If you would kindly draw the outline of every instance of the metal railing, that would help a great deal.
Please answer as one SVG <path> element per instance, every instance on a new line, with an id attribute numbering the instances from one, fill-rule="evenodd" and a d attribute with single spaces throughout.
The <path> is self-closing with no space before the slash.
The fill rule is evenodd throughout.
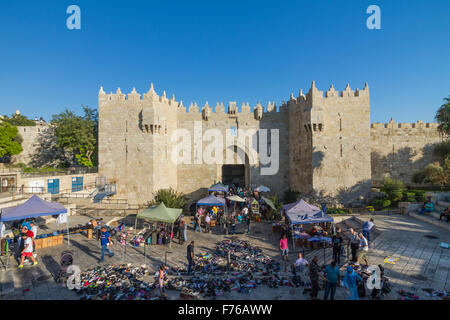
<path id="1" fill-rule="evenodd" d="M 22 170 L 18 172 L 21 172 L 23 176 L 48 176 L 69 175 L 77 175 L 81 174 L 98 173 L 98 168 L 66 168 L 68 169 L 63 169 L 59 170 L 44 172 L 25 172 L 22 168 Z"/>

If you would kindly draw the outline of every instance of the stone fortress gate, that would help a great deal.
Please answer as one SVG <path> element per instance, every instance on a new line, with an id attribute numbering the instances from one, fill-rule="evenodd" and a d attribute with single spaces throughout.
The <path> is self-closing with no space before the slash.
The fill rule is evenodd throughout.
<path id="1" fill-rule="evenodd" d="M 349 85 L 341 92 L 336 91 L 332 85 L 325 94 L 312 83 L 310 90 L 304 95 L 301 89 L 297 98 L 293 95 L 278 108 L 271 102 L 265 108 L 259 103 L 252 109 L 248 103 L 243 103 L 239 111 L 236 102 L 230 102 L 226 109 L 223 103 L 219 103 L 213 108 L 207 103 L 200 109 L 196 102 L 187 108 L 173 96 L 169 99 L 164 91 L 159 97 L 152 84 L 149 91 L 141 96 L 134 88 L 127 96 L 119 89 L 114 93 L 107 94 L 100 87 L 99 96 L 99 173 L 117 184 L 117 198 L 128 198 L 130 203 L 142 204 L 152 199 L 154 192 L 160 189 L 170 187 L 186 194 L 194 200 L 204 196 L 206 188 L 216 182 L 237 183 L 242 186 L 266 185 L 282 197 L 284 192 L 290 189 L 301 193 L 336 197 L 340 202 L 347 204 L 358 200 L 369 192 L 372 184 L 380 181 L 387 175 L 409 182 L 413 172 L 434 160 L 430 147 L 442 140 L 435 123 L 406 123 L 398 124 L 391 120 L 388 124 L 370 123 L 370 96 L 368 84 L 362 89 L 352 90 Z"/>

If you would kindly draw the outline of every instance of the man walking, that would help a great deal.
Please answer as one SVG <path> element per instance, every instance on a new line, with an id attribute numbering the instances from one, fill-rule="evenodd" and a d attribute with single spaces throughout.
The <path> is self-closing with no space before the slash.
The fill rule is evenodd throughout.
<path id="1" fill-rule="evenodd" d="M 324 271 L 326 279 L 325 287 L 324 300 L 327 300 L 329 295 L 330 296 L 330 300 L 334 300 L 336 289 L 339 282 L 340 274 L 339 268 L 336 264 L 336 261 L 333 260 L 330 265 L 327 266 Z"/>
<path id="2" fill-rule="evenodd" d="M 194 217 L 195 223 L 195 230 L 193 231 L 197 232 L 197 231 L 201 233 L 202 231 L 200 220 L 200 218 L 197 212 Z"/>
<path id="3" fill-rule="evenodd" d="M 320 268 L 318 264 L 318 257 L 314 256 L 309 266 L 310 279 L 312 288 L 310 294 L 312 300 L 317 300 L 317 297 L 319 289 L 319 284 L 318 279 L 319 281 L 319 276 Z"/>
<path id="4" fill-rule="evenodd" d="M 341 262 L 341 260 L 340 260 L 342 249 L 343 239 L 341 235 L 341 228 L 337 229 L 337 234 L 332 237 L 333 251 L 333 259 L 339 266 Z"/>
<path id="5" fill-rule="evenodd" d="M 188 269 L 188 274 L 191 274 L 192 270 L 192 268 L 194 265 L 194 241 L 190 241 L 192 242 L 187 246 L 187 251 Z"/>
<path id="6" fill-rule="evenodd" d="M 111 246 L 111 238 L 110 234 L 106 229 L 106 227 L 102 226 L 104 227 L 101 227 L 100 241 L 101 247 L 101 257 L 100 262 L 103 262 L 104 260 L 105 252 L 108 252 L 109 256 L 113 258 L 114 254 L 108 247 L 109 246 Z"/>
<path id="7" fill-rule="evenodd" d="M 247 234 L 250 234 L 250 228 L 251 220 L 249 215 L 248 214 L 244 217 L 246 217 L 247 229 Z"/>
<path id="8" fill-rule="evenodd" d="M 363 259 L 365 262 L 366 266 L 368 266 L 367 254 L 369 249 L 367 240 L 363 235 L 362 233 L 359 233 L 359 239 L 360 243 L 359 246 L 359 250 L 357 254 L 357 258 L 356 262 L 358 263 Z"/>
<path id="9" fill-rule="evenodd" d="M 210 233 L 210 224 L 211 220 L 210 215 L 208 212 L 205 218 L 205 230 L 206 228 L 205 232 L 207 233 Z"/>
<path id="10" fill-rule="evenodd" d="M 374 225 L 374 221 L 372 217 L 370 220 L 365 222 L 363 225 L 363 230 L 362 228 L 363 234 L 363 236 L 368 240 L 366 241 L 370 242 L 370 232 Z"/>
<path id="11" fill-rule="evenodd" d="M 308 261 L 302 257 L 302 253 L 298 253 L 298 257 L 296 261 L 294 263 L 292 269 L 294 277 L 297 276 L 297 272 L 303 273 L 306 267 L 307 266 L 309 265 Z"/>
<path id="12" fill-rule="evenodd" d="M 188 241 L 187 236 L 187 223 L 183 221 L 183 243 Z"/>
<path id="13" fill-rule="evenodd" d="M 359 243 L 360 243 L 358 235 L 354 230 L 353 228 L 350 228 L 350 242 L 352 257 L 352 261 L 355 262 L 357 258 L 356 256 L 359 248 Z"/>

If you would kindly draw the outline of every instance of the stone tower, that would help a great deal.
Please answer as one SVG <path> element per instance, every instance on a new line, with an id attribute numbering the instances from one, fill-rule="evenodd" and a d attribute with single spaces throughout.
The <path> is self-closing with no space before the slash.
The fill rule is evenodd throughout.
<path id="1" fill-rule="evenodd" d="M 162 96 L 157 96 L 152 84 L 149 91 L 143 97 L 134 90 L 127 97 L 118 89 L 116 93 L 106 94 L 101 87 L 99 94 L 99 173 L 105 176 L 111 181 L 117 181 L 117 197 L 127 197 L 130 203 L 144 203 L 152 198 L 155 191 L 164 188 L 176 188 L 177 180 L 177 171 L 172 162 L 168 160 L 170 156 L 168 148 L 170 144 L 170 133 L 176 129 L 178 102 L 173 98 L 169 100 L 164 91 Z"/>
<path id="2" fill-rule="evenodd" d="M 316 88 L 313 81 L 311 88 L 305 96 L 302 91 L 296 99 L 292 96 L 288 104 L 289 114 L 290 148 L 290 185 L 292 190 L 319 195 L 328 195 L 337 196 L 340 201 L 355 199 L 355 195 L 361 195 L 369 192 L 371 185 L 371 152 L 369 143 L 370 139 L 370 104 L 369 89 L 367 83 L 362 90 L 351 90 L 349 85 L 341 92 L 336 91 L 332 85 L 325 95 Z"/>

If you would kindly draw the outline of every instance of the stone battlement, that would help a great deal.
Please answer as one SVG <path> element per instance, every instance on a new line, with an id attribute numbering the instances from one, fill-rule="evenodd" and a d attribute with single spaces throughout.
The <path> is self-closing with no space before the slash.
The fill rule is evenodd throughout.
<path id="1" fill-rule="evenodd" d="M 179 112 L 194 113 L 206 112 L 215 113 L 229 113 L 227 114 L 243 113 L 262 112 L 273 112 L 286 111 L 283 109 L 288 107 L 290 103 L 299 104 L 311 104 L 314 99 L 357 99 L 369 96 L 369 88 L 367 82 L 362 90 L 357 89 L 353 91 L 348 83 L 344 90 L 339 92 L 331 85 L 328 91 L 324 93 L 315 86 L 315 81 L 313 81 L 310 89 L 306 95 L 300 90 L 297 99 L 292 92 L 288 103 L 284 100 L 278 109 L 274 102 L 268 102 L 267 106 L 264 106 L 259 102 L 251 109 L 249 102 L 243 102 L 241 108 L 237 108 L 237 103 L 234 101 L 230 101 L 226 109 L 222 101 L 217 103 L 214 109 L 207 102 L 200 108 L 196 102 L 191 102 L 189 106 L 185 107 L 182 101 L 178 102 L 173 94 L 171 99 L 168 99 L 165 90 L 160 97 L 156 92 L 152 83 L 149 91 L 142 95 L 136 92 L 135 88 L 127 95 L 122 93 L 119 87 L 115 93 L 106 94 L 101 86 L 99 93 L 100 106 L 105 105 L 111 102 L 124 101 L 133 104 L 139 101 L 154 101 L 177 107 Z"/>
<path id="2" fill-rule="evenodd" d="M 371 129 L 377 130 L 381 130 L 406 129 L 419 129 L 436 131 L 439 125 L 438 123 L 425 123 L 421 121 L 420 120 L 415 123 L 396 123 L 394 120 L 390 119 L 392 120 L 388 123 L 375 123 L 371 124 Z"/>

